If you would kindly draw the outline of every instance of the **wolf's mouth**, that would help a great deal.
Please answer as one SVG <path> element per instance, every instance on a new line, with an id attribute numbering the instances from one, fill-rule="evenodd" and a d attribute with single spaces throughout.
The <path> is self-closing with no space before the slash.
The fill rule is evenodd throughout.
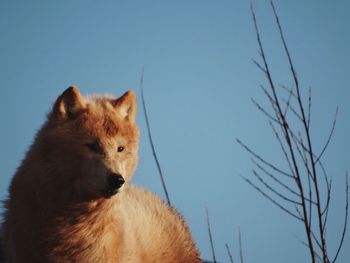
<path id="1" fill-rule="evenodd" d="M 99 192 L 106 198 L 109 198 L 117 194 L 118 193 L 122 192 L 124 188 L 124 185 L 120 186 L 122 187 L 116 188 L 104 189 Z"/>

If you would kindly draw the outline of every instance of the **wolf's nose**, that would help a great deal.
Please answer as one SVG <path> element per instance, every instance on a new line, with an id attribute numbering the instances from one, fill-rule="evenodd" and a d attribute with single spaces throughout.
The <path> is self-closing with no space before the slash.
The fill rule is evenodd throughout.
<path id="1" fill-rule="evenodd" d="M 108 182 L 109 186 L 113 189 L 119 189 L 125 182 L 124 178 L 119 174 L 113 173 L 108 176 Z"/>

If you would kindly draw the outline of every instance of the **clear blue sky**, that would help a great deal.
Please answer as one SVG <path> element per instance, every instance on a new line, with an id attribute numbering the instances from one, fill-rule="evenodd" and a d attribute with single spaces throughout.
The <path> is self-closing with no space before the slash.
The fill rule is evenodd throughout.
<path id="1" fill-rule="evenodd" d="M 138 94 L 141 68 L 145 66 L 144 87 L 154 139 L 173 204 L 185 217 L 204 258 L 211 258 L 204 208 L 209 209 L 217 257 L 220 262 L 229 262 L 224 245 L 229 244 L 238 260 L 237 227 L 241 228 L 246 262 L 282 262 L 286 263 L 309 262 L 308 251 L 295 237 L 305 238 L 302 226 L 259 195 L 241 179 L 240 174 L 252 178 L 250 156 L 234 142 L 236 137 L 240 138 L 269 159 L 278 163 L 282 160 L 279 147 L 275 142 L 265 118 L 250 102 L 251 97 L 264 101 L 258 86 L 266 80 L 250 60 L 259 56 L 248 1 L 238 0 L 116 1 L 69 0 L 53 1 L 19 1 L 1 0 L 0 5 L 0 85 L 1 89 L 0 104 L 1 127 L 0 132 L 0 198 L 5 199 L 9 182 L 56 97 L 69 85 L 76 84 L 84 94 L 97 93 L 112 93 L 118 96 L 128 89 L 135 89 Z M 350 28 L 350 1 L 297 1 L 275 1 L 303 89 L 313 87 L 312 135 L 314 139 L 316 151 L 321 149 L 330 129 L 335 108 L 339 105 L 339 116 L 334 138 L 323 159 L 334 182 L 332 205 L 328 229 L 329 247 L 333 255 L 343 218 L 344 194 L 344 173 L 349 170 L 350 98 Z M 266 50 L 278 83 L 292 84 L 268 1 L 253 1 L 255 6 Z M 135 183 L 164 196 L 147 139 L 144 119 L 140 108 L 138 120 L 142 132 L 139 167 L 134 178 Z M 345 263 L 350 261 L 350 239 L 348 234 L 339 261 Z"/>

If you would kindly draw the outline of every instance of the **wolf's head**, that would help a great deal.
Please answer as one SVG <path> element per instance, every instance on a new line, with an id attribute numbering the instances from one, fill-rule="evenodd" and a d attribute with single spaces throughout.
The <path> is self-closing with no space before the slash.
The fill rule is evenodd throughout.
<path id="1" fill-rule="evenodd" d="M 135 92 L 129 91 L 119 98 L 114 98 L 110 96 L 91 96 L 83 97 L 77 87 L 70 87 L 58 97 L 48 118 L 48 122 L 38 137 L 42 157 L 47 165 L 47 169 L 60 178 L 53 178 L 50 174 L 47 183 L 58 184 L 51 186 L 73 191 L 77 194 L 88 198 L 103 197 L 109 197 L 121 191 L 123 187 L 132 177 L 136 167 L 137 162 L 139 138 L 139 131 L 135 121 L 137 103 Z"/>

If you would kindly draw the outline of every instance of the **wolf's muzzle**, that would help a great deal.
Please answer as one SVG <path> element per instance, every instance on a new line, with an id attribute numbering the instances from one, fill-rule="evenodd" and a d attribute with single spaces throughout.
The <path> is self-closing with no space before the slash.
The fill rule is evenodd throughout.
<path id="1" fill-rule="evenodd" d="M 125 182 L 124 178 L 120 175 L 120 174 L 112 173 L 108 176 L 107 181 L 108 179 L 108 186 L 110 190 L 117 190 L 122 187 L 122 186 Z"/>

